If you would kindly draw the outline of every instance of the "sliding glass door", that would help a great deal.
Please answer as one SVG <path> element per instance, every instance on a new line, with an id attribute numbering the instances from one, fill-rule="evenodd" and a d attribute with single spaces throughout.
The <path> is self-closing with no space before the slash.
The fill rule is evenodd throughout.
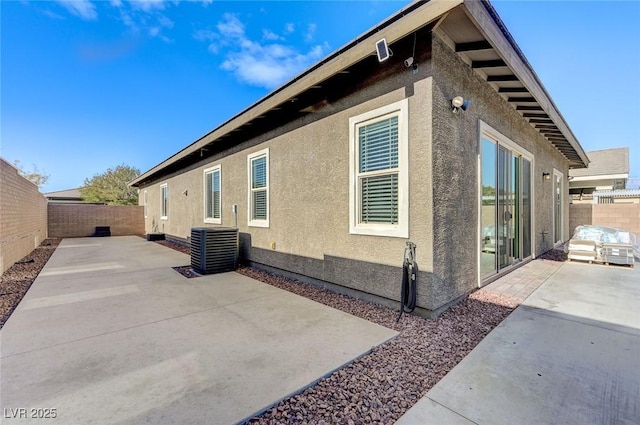
<path id="1" fill-rule="evenodd" d="M 531 216 L 531 185 L 532 157 L 523 150 L 506 140 L 484 133 L 481 140 L 481 179 L 482 193 L 480 219 L 481 234 L 480 274 L 481 278 L 487 278 L 507 268 L 531 255 Z"/>

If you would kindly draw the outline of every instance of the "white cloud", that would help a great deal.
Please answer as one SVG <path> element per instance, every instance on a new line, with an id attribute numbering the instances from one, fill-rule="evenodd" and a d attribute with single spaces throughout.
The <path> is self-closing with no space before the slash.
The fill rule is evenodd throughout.
<path id="1" fill-rule="evenodd" d="M 151 37 L 156 37 L 166 42 L 173 41 L 163 33 L 163 30 L 173 28 L 174 22 L 163 13 L 166 8 L 179 5 L 179 1 L 149 0 L 135 0 L 129 1 L 115 0 L 111 0 L 111 5 L 119 10 L 121 21 L 129 28 L 131 32 L 138 34 L 146 34 Z"/>
<path id="2" fill-rule="evenodd" d="M 235 15 L 228 13 L 223 15 L 224 20 L 218 23 L 217 27 L 221 35 L 227 37 L 244 37 L 244 25 Z"/>
<path id="3" fill-rule="evenodd" d="M 317 25 L 313 23 L 312 23 L 308 25 L 307 30 L 304 37 L 306 42 L 310 42 L 314 40 L 316 29 L 317 31 Z"/>
<path id="4" fill-rule="evenodd" d="M 275 49 L 271 46 L 259 46 L 249 51 L 233 52 L 228 54 L 227 58 L 221 65 L 222 69 L 233 72 L 240 81 L 253 85 L 270 89 L 281 85 L 294 75 L 300 72 L 322 57 L 323 51 L 322 46 L 316 46 L 305 54 L 286 49 Z"/>
<path id="5" fill-rule="evenodd" d="M 291 46 L 278 43 L 283 38 L 268 30 L 263 30 L 263 42 L 249 39 L 245 32 L 245 26 L 235 14 L 225 14 L 222 21 L 217 24 L 218 33 L 207 30 L 201 30 L 194 33 L 194 38 L 204 41 L 217 41 L 208 45 L 208 49 L 211 53 L 218 54 L 224 49 L 224 58 L 221 68 L 234 74 L 241 82 L 270 89 L 279 86 L 295 75 L 319 60 L 323 56 L 326 46 L 318 45 L 314 46 L 306 52 L 302 52 Z M 288 30 L 293 31 L 292 23 Z"/>
<path id="6" fill-rule="evenodd" d="M 70 13 L 85 20 L 96 20 L 98 16 L 96 10 L 95 5 L 88 0 L 57 0 L 60 4 L 66 8 Z"/>
<path id="7" fill-rule="evenodd" d="M 273 41 L 284 40 L 284 38 L 275 33 L 270 30 L 266 29 L 263 29 L 263 39 L 266 40 Z"/>
<path id="8" fill-rule="evenodd" d="M 198 41 L 211 41 L 219 39 L 219 35 L 213 31 L 206 29 L 202 30 L 198 30 L 193 33 L 193 37 Z"/>
<path id="9" fill-rule="evenodd" d="M 64 17 L 56 13 L 49 10 L 44 10 L 42 13 L 46 16 L 47 16 L 53 19 L 57 19 L 60 20 L 65 19 Z"/>
<path id="10" fill-rule="evenodd" d="M 285 26 L 284 30 L 287 34 L 291 33 L 295 31 L 295 27 L 293 23 L 286 23 Z"/>
<path id="11" fill-rule="evenodd" d="M 159 25 L 166 28 L 171 28 L 174 26 L 174 22 L 170 19 L 167 17 L 163 15 L 159 15 L 157 20 Z"/>
<path id="12" fill-rule="evenodd" d="M 145 12 L 150 12 L 154 10 L 163 10 L 165 7 L 165 0 L 134 0 L 129 2 L 131 8 L 135 10 L 141 10 Z"/>

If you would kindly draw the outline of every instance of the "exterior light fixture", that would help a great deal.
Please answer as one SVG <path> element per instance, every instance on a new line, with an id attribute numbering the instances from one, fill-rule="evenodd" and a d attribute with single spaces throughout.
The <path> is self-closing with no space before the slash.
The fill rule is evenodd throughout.
<path id="1" fill-rule="evenodd" d="M 542 176 L 544 180 L 551 180 L 551 176 L 550 173 L 544 172 L 543 172 Z"/>
<path id="2" fill-rule="evenodd" d="M 471 102 L 467 100 L 466 102 L 462 96 L 456 96 L 451 100 L 452 112 L 455 114 L 459 112 L 460 110 L 465 111 L 469 108 Z"/>

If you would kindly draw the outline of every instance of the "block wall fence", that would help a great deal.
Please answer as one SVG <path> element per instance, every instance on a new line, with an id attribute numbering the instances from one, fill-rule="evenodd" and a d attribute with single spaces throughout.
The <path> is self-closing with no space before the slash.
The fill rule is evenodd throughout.
<path id="1" fill-rule="evenodd" d="M 574 204 L 570 205 L 570 229 L 572 234 L 576 226 L 583 225 L 597 225 L 614 227 L 632 232 L 640 237 L 640 204 L 627 203 L 629 204 Z"/>
<path id="2" fill-rule="evenodd" d="M 93 236 L 96 226 L 110 226 L 111 236 L 141 235 L 145 234 L 144 221 L 144 211 L 142 206 L 129 205 L 125 206 L 117 206 L 82 204 L 61 204 L 49 203 L 48 208 L 49 237 L 61 238 L 84 237 Z"/>
<path id="3" fill-rule="evenodd" d="M 47 238 L 47 200 L 39 191 L 36 185 L 19 175 L 18 170 L 0 157 L 0 273 L 4 272 L 15 263 L 27 255 Z"/>

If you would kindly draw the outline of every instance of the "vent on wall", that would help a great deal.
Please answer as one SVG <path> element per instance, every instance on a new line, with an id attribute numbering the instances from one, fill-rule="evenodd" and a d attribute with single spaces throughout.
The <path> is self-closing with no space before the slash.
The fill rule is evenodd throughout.
<path id="1" fill-rule="evenodd" d="M 214 228 L 191 228 L 191 265 L 194 270 L 201 274 L 207 274 L 220 273 L 234 270 L 237 268 L 238 256 L 238 228 L 231 228 L 216 227 Z"/>

